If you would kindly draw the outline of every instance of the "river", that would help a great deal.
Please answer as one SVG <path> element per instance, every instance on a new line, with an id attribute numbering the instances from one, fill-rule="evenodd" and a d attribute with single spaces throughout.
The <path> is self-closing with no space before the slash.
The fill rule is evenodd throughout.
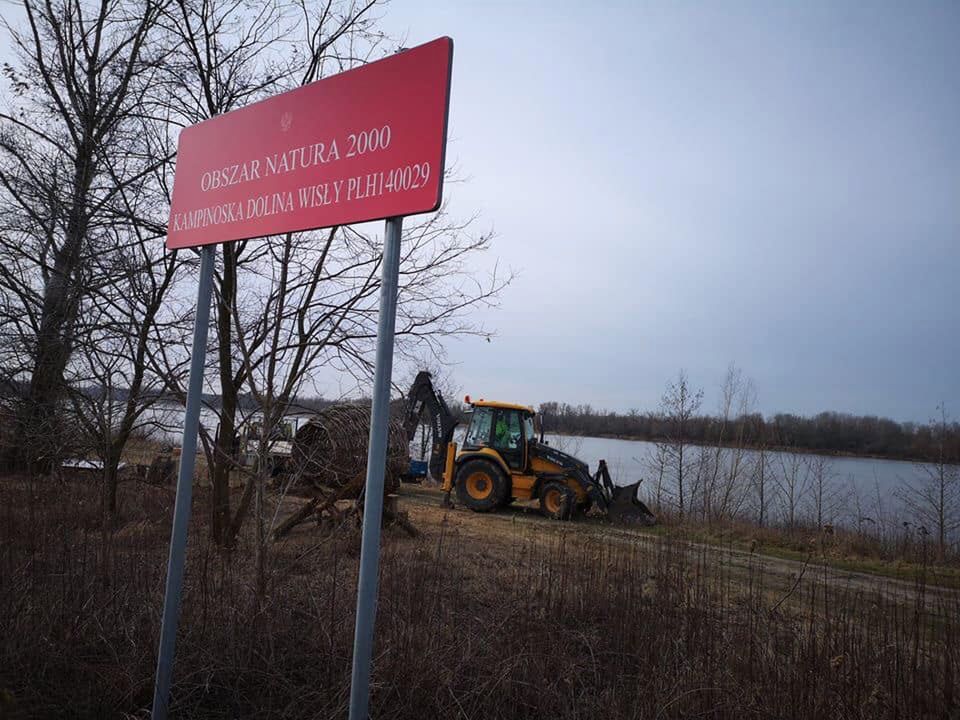
<path id="1" fill-rule="evenodd" d="M 773 518 L 783 515 L 792 479 L 795 508 L 802 520 L 815 515 L 818 480 L 822 477 L 823 492 L 822 497 L 823 521 L 846 525 L 882 524 L 891 528 L 907 518 L 902 497 L 907 485 L 921 481 L 933 466 L 907 461 L 872 458 L 823 456 L 806 453 L 768 452 L 763 457 Z M 595 470 L 600 459 L 605 459 L 617 486 L 643 480 L 641 495 L 651 500 L 655 497 L 655 484 L 660 472 L 656 442 L 593 437 L 548 436 L 549 443 L 578 457 Z M 757 514 L 760 453 L 747 450 L 742 452 L 736 483 L 743 495 L 741 510 L 748 515 Z M 694 484 L 701 447 L 688 446 L 687 483 Z M 722 475 L 728 476 L 734 450 L 721 450 Z M 676 489 L 668 477 L 664 483 L 671 497 L 675 503 Z M 715 459 L 716 448 L 703 448 L 711 462 Z"/>

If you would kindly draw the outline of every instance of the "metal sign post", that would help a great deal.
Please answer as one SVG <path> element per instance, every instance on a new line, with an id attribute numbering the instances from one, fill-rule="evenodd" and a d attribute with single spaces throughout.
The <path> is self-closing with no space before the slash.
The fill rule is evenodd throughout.
<path id="1" fill-rule="evenodd" d="M 350 701 L 349 720 L 368 720 L 369 686 L 376 608 L 385 469 L 390 407 L 390 398 L 402 223 L 401 217 L 387 219 L 386 224 L 373 391 L 364 505 Z"/>
<path id="2" fill-rule="evenodd" d="M 170 547 L 152 711 L 152 720 L 166 720 L 176 636 L 183 582 L 186 546 L 192 499 L 192 490 L 202 398 L 203 380 L 216 245 L 206 245 L 202 249 L 196 313 L 181 452 Z"/>
<path id="3" fill-rule="evenodd" d="M 453 47 L 452 39 L 444 37 L 189 126 L 180 133 L 166 245 L 170 249 L 202 247 L 196 322 L 153 702 L 153 720 L 166 720 L 182 588 L 202 390 L 202 379 L 212 285 L 215 244 L 385 219 L 386 225 L 357 608 L 350 713 L 352 720 L 366 720 L 374 623 L 399 266 L 402 217 L 436 211 L 442 202 Z"/>

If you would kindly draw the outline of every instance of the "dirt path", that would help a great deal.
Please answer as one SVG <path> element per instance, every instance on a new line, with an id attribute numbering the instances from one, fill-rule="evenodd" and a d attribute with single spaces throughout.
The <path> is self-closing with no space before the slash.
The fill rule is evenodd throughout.
<path id="1" fill-rule="evenodd" d="M 744 583 L 761 571 L 766 594 L 775 602 L 784 597 L 791 605 L 800 602 L 811 583 L 825 583 L 836 592 L 863 595 L 870 599 L 882 599 L 912 606 L 920 599 L 924 612 L 934 617 L 949 612 L 956 613 L 960 603 L 960 590 L 927 584 L 919 596 L 917 585 L 913 582 L 831 567 L 813 557 L 807 562 L 779 558 L 734 548 L 675 540 L 682 543 L 691 555 L 702 553 L 729 572 L 733 579 Z M 560 523 L 543 518 L 535 508 L 517 504 L 495 513 L 480 514 L 461 509 L 449 512 L 440 507 L 442 493 L 437 489 L 405 484 L 400 491 L 400 505 L 415 514 L 417 523 L 452 522 L 462 531 L 475 536 L 497 536 L 498 540 L 509 542 L 511 536 L 535 526 L 538 533 L 560 534 L 572 531 L 602 542 L 635 545 L 653 552 L 665 541 L 662 537 L 642 529 L 610 526 L 599 519 L 582 520 L 575 523 Z"/>

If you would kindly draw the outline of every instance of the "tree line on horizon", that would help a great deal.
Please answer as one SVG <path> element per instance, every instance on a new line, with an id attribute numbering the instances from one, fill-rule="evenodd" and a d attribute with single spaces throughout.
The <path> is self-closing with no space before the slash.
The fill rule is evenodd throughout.
<path id="1" fill-rule="evenodd" d="M 743 439 L 747 446 L 792 449 L 832 454 L 855 455 L 919 461 L 936 460 L 939 450 L 939 429 L 934 421 L 926 423 L 900 422 L 885 417 L 826 411 L 810 416 L 788 413 L 777 413 L 768 417 L 758 412 L 745 413 L 733 419 L 743 432 Z M 622 413 L 594 408 L 590 405 L 551 401 L 540 404 L 539 410 L 546 433 L 610 437 L 658 442 L 669 439 L 674 421 L 661 409 L 643 412 L 635 409 Z M 717 414 L 701 413 L 688 418 L 685 437 L 692 443 L 708 445 L 721 444 L 730 440 L 723 436 L 724 427 L 730 424 Z M 960 422 L 948 422 L 944 428 L 947 448 L 951 457 L 960 460 Z"/>

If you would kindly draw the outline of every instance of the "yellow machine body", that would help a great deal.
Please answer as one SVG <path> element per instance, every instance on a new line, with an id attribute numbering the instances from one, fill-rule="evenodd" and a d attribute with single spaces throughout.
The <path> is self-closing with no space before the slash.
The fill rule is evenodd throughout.
<path id="1" fill-rule="evenodd" d="M 538 500 L 543 514 L 554 519 L 566 520 L 593 507 L 614 521 L 647 524 L 655 523 L 655 517 L 636 496 L 638 484 L 615 487 L 605 461 L 601 459 L 594 474 L 582 460 L 551 446 L 537 435 L 536 413 L 529 405 L 465 398 L 471 409 L 470 420 L 459 446 L 452 440 L 459 421 L 433 386 L 430 372 L 420 371 L 408 394 L 404 426 L 411 443 L 424 415 L 428 420 L 433 440 L 428 472 L 435 478 L 443 476 L 444 505 L 449 505 L 451 494 L 455 493 L 461 505 L 478 512 L 494 511 L 515 501 Z"/>
<path id="2" fill-rule="evenodd" d="M 482 459 L 495 464 L 509 481 L 509 499 L 523 501 L 537 499 L 543 484 L 541 480 L 544 475 L 562 477 L 562 482 L 569 487 L 578 505 L 582 505 L 588 501 L 588 493 L 581 483 L 572 477 L 568 477 L 563 465 L 529 452 L 533 437 L 522 436 L 516 450 L 522 454 L 520 460 L 511 467 L 499 450 L 491 446 L 458 447 L 457 443 L 449 443 L 446 455 L 446 465 L 443 478 L 443 490 L 448 493 L 452 491 L 459 470 L 470 460 Z M 474 413 L 479 408 L 490 408 L 516 413 L 525 418 L 533 419 L 537 413 L 530 407 L 520 404 L 483 400 L 470 403 Z M 532 422 L 526 427 L 533 427 Z"/>

